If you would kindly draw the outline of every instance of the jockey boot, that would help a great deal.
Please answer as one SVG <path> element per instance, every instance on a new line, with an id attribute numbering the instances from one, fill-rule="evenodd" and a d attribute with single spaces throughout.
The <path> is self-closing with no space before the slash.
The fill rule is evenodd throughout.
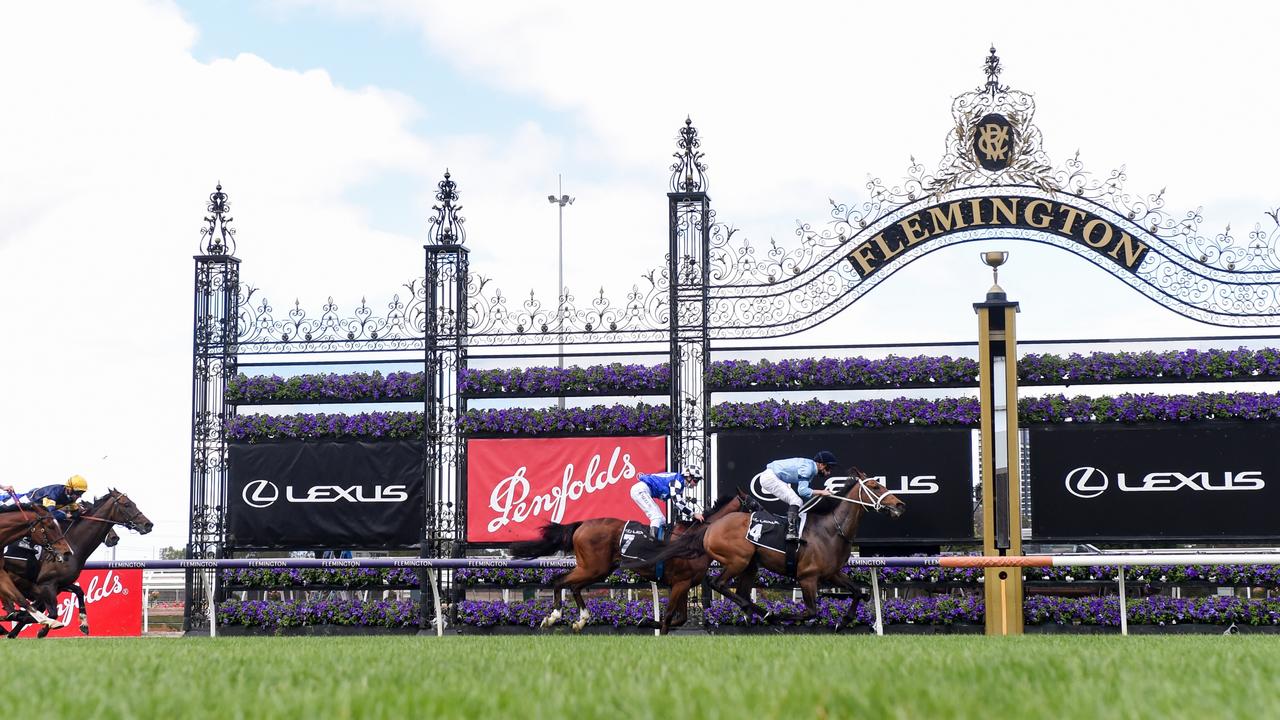
<path id="1" fill-rule="evenodd" d="M 799 515 L 800 507 L 789 504 L 787 514 L 787 530 L 785 538 L 786 542 L 795 542 L 799 540 Z"/>

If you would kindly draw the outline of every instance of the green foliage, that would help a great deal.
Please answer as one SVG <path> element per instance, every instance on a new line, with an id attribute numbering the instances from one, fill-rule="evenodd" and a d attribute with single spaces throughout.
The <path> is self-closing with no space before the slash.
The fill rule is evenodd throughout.
<path id="1" fill-rule="evenodd" d="M 42 641 L 37 654 L 31 640 L 0 644 L 0 666 L 27 668 L 38 655 L 41 667 L 110 667 L 99 681 L 81 684 L 74 692 L 48 692 L 39 697 L 40 714 L 52 717 L 137 718 L 515 718 L 534 720 L 541 718 L 984 718 L 1274 717 L 1280 715 L 1275 669 L 1280 663 L 1280 645 L 1272 636 L 1177 636 L 1126 638 L 1115 636 L 1032 636 L 1005 640 L 978 636 L 884 637 L 868 636 L 642 637 L 544 635 L 512 637 L 422 637 L 117 639 Z"/>

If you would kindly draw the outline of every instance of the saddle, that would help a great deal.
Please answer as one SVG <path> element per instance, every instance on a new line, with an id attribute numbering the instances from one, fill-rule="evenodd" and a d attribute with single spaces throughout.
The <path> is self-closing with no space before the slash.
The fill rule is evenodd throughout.
<path id="1" fill-rule="evenodd" d="M 622 557 L 631 560 L 646 561 L 655 556 L 662 548 L 650 534 L 649 526 L 636 521 L 628 521 L 622 531 L 619 544 L 619 550 Z"/>
<path id="2" fill-rule="evenodd" d="M 799 542 L 788 544 L 785 539 L 787 524 L 787 518 L 764 510 L 752 512 L 745 537 L 754 545 L 781 553 L 786 556 L 786 566 L 788 574 L 794 576 Z M 803 537 L 808 515 L 802 511 L 799 517 L 799 534 Z"/>

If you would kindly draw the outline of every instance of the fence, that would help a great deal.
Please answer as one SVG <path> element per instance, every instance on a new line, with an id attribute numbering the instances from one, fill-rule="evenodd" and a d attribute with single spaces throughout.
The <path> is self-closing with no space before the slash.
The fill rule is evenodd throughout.
<path id="1" fill-rule="evenodd" d="M 1120 626 L 1122 635 L 1128 635 L 1126 581 L 1125 569 L 1131 567 L 1167 565 L 1211 565 L 1220 564 L 1263 565 L 1280 563 L 1280 551 L 1248 552 L 1197 552 L 1002 556 L 948 556 L 850 557 L 847 565 L 874 569 L 871 575 L 875 635 L 884 634 L 878 567 L 1006 568 L 1088 567 L 1101 564 L 1120 567 L 1117 580 L 1120 602 Z M 295 569 L 386 568 L 416 568 L 424 570 L 434 605 L 434 620 L 436 635 L 443 636 L 445 619 L 441 609 L 439 585 L 435 570 L 475 568 L 571 568 L 575 562 L 568 558 L 513 559 L 499 558 L 396 558 L 326 559 L 287 558 L 138 560 L 134 561 L 89 561 L 84 569 L 204 570 L 211 572 L 205 583 L 209 596 L 207 600 L 210 636 L 216 636 L 216 604 L 213 599 L 217 592 L 216 570 L 250 568 Z M 657 587 L 653 585 L 655 610 L 657 606 Z"/>

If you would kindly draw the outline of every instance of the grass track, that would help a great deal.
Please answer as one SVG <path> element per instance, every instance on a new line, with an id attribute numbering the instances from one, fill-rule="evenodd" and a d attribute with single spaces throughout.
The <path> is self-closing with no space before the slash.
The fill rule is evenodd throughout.
<path id="1" fill-rule="evenodd" d="M 676 637 L 506 637 L 459 637 L 102 639 L 5 642 L 0 645 L 0 664 L 16 679 L 32 671 L 45 678 L 67 671 L 75 679 L 76 690 L 43 692 L 38 701 L 43 716 L 88 718 L 417 718 L 421 717 L 534 718 L 852 718 L 1159 718 L 1280 717 L 1280 638 L 1263 636 L 1180 636 L 1146 637 L 1038 636 L 1009 639 L 957 636 L 922 637 L 818 636 Z"/>

